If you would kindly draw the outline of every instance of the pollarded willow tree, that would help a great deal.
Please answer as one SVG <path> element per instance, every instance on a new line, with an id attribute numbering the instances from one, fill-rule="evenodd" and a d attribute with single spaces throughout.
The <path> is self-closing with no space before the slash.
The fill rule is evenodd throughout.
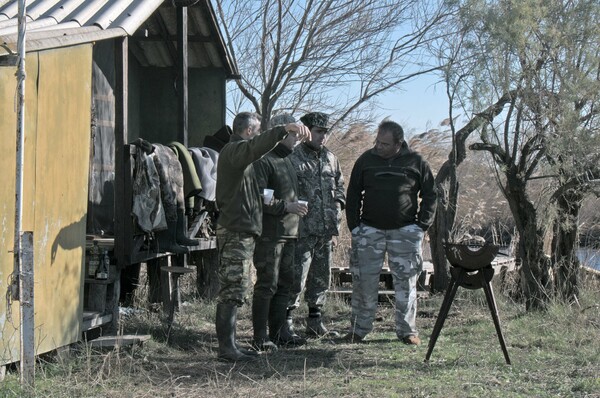
<path id="1" fill-rule="evenodd" d="M 576 295 L 578 263 L 574 252 L 578 209 L 585 194 L 594 188 L 597 172 L 599 140 L 600 73 L 600 5 L 596 0 L 568 1 L 546 0 L 503 0 L 499 1 L 469 0 L 460 3 L 460 18 L 464 40 L 453 68 L 457 91 L 467 94 L 472 113 L 476 115 L 505 96 L 509 98 L 502 112 L 493 118 L 489 118 L 480 130 L 480 142 L 471 145 L 470 149 L 487 151 L 495 161 L 498 181 L 510 207 L 519 235 L 517 255 L 521 262 L 522 287 L 528 309 L 543 309 L 557 287 L 564 297 Z M 554 237 L 552 256 L 547 258 L 544 251 L 544 237 L 553 231 Z"/>
<path id="2" fill-rule="evenodd" d="M 336 121 L 344 120 L 348 123 L 369 120 L 375 98 L 382 93 L 399 87 L 403 82 L 436 69 L 425 55 L 425 47 L 430 40 L 433 27 L 445 20 L 444 1 L 400 0 L 264 0 L 258 1 L 236 0 L 217 0 L 218 15 L 223 22 L 227 44 L 237 63 L 242 76 L 236 81 L 235 91 L 239 93 L 233 106 L 234 113 L 249 101 L 254 111 L 262 115 L 265 126 L 271 115 L 281 112 L 323 111 L 331 114 Z"/>

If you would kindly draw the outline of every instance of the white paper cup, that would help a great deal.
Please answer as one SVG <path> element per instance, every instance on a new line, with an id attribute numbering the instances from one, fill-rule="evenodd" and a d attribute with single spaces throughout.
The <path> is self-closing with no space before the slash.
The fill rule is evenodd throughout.
<path id="1" fill-rule="evenodd" d="M 298 200 L 298 203 L 301 204 L 308 206 L 308 202 L 304 200 Z"/>
<path id="2" fill-rule="evenodd" d="M 268 205 L 270 204 L 273 198 L 274 190 L 272 189 L 264 189 L 263 194 L 264 203 Z"/>

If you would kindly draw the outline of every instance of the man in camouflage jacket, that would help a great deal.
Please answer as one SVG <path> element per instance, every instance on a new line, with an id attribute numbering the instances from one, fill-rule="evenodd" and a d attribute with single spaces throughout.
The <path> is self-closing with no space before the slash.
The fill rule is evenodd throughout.
<path id="1" fill-rule="evenodd" d="M 322 336 L 331 334 L 323 324 L 321 311 L 326 299 L 326 294 L 330 286 L 333 242 L 333 237 L 338 235 L 342 211 L 345 205 L 344 180 L 337 157 L 324 146 L 329 132 L 328 115 L 318 112 L 305 114 L 300 120 L 310 129 L 312 138 L 298 145 L 290 156 L 298 177 L 298 198 L 308 202 L 308 214 L 300 220 L 298 241 L 296 245 L 295 258 L 296 275 L 289 308 L 288 323 L 291 323 L 291 311 L 299 306 L 300 295 L 304 290 L 304 298 L 308 305 L 309 311 L 306 331 L 308 336 Z"/>

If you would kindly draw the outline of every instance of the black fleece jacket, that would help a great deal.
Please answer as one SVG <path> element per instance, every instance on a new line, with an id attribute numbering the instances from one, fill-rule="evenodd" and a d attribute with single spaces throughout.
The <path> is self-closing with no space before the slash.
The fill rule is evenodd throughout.
<path id="1" fill-rule="evenodd" d="M 346 197 L 346 214 L 348 227 L 351 231 L 361 223 L 380 229 L 396 229 L 411 224 L 418 224 L 424 231 L 433 223 L 437 197 L 434 182 L 434 178 L 428 163 L 417 153 L 409 149 L 405 142 L 400 151 L 394 158 L 386 159 L 381 157 L 372 149 L 365 152 L 357 159 L 352 171 Z"/>

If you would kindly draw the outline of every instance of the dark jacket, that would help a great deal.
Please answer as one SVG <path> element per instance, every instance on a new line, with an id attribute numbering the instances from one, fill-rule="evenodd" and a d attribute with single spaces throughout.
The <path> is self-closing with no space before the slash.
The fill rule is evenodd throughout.
<path id="1" fill-rule="evenodd" d="M 298 199 L 308 201 L 308 214 L 301 218 L 299 226 L 299 237 L 314 236 L 324 237 L 338 235 L 341 218 L 341 212 L 336 204 L 339 203 L 342 210 L 345 205 L 344 180 L 338 160 L 334 154 L 324 147 L 320 150 L 316 150 L 303 143 L 296 147 L 289 157 L 296 171 L 298 179 Z"/>
<path id="2" fill-rule="evenodd" d="M 348 227 L 351 231 L 362 222 L 367 225 L 380 229 L 395 229 L 412 224 L 416 224 L 425 230 L 433 223 L 437 197 L 435 188 L 433 175 L 427 162 L 417 153 L 410 150 L 404 142 L 401 150 L 396 156 L 390 159 L 385 159 L 376 154 L 373 149 L 364 152 L 357 160 L 352 171 L 347 193 L 346 215 Z"/>
<path id="3" fill-rule="evenodd" d="M 217 175 L 216 198 L 219 211 L 218 224 L 231 231 L 248 233 L 258 236 L 262 233 L 262 219 L 263 213 L 261 192 L 255 177 L 254 168 L 248 166 L 275 147 L 287 134 L 283 126 L 277 126 L 249 140 L 245 140 L 237 134 L 232 135 L 229 143 L 221 150 L 217 166 Z"/>
<path id="4" fill-rule="evenodd" d="M 292 164 L 287 157 L 292 151 L 283 145 L 279 143 L 274 149 L 260 159 L 253 163 L 258 184 L 261 191 L 265 188 L 269 188 L 274 190 L 274 199 L 271 205 L 263 205 L 263 227 L 262 236 L 274 239 L 283 239 L 296 238 L 298 234 L 298 228 L 299 216 L 285 211 L 285 206 L 286 202 L 293 202 L 297 201 L 297 188 L 298 184 L 296 174 Z"/>

